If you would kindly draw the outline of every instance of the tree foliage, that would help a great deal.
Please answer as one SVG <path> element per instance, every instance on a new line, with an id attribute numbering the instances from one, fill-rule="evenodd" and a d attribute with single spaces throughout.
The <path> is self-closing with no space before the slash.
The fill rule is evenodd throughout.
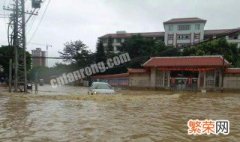
<path id="1" fill-rule="evenodd" d="M 12 47 L 7 46 L 4 46 L 0 47 L 0 66 L 1 64 L 4 70 L 4 74 L 7 75 L 9 74 L 9 59 L 11 58 L 13 59 L 12 61 L 14 62 L 14 52 Z M 31 55 L 30 53 L 26 51 L 26 57 L 27 67 L 27 71 L 31 69 L 31 64 L 32 60 L 31 59 Z M 23 53 L 24 53 L 22 49 L 21 49 L 17 52 L 19 52 L 19 55 L 23 55 Z M 18 59 L 21 60 L 23 59 Z"/>
<path id="2" fill-rule="evenodd" d="M 107 44 L 107 54 L 110 54 L 108 53 L 114 51 L 114 49 L 113 44 L 112 46 L 113 41 L 112 37 L 108 37 Z"/>
<path id="3" fill-rule="evenodd" d="M 121 52 L 128 52 L 131 57 L 131 59 L 135 59 L 134 60 L 132 63 L 130 63 L 129 67 L 142 67 L 140 66 L 150 58 L 148 57 L 161 56 L 175 56 L 179 54 L 178 52 L 179 51 L 174 48 L 170 47 L 166 47 L 163 41 L 150 38 L 146 38 L 141 36 L 142 35 L 136 35 L 126 40 L 122 47 L 120 47 Z M 175 52 L 172 52 L 173 51 Z M 136 59 L 136 62 L 135 60 Z"/>
<path id="4" fill-rule="evenodd" d="M 82 41 L 78 40 L 73 42 L 73 41 L 65 43 L 65 48 L 64 46 L 63 52 L 59 52 L 61 57 L 64 58 L 64 61 L 69 63 L 74 64 L 79 67 L 83 67 L 90 64 L 94 61 L 94 57 L 91 52 L 88 48 Z"/>
<path id="5" fill-rule="evenodd" d="M 236 44 L 228 43 L 226 39 L 224 38 L 220 38 L 222 39 L 217 39 L 209 42 L 203 43 L 199 45 L 189 48 L 185 48 L 183 52 L 183 55 L 186 56 L 195 56 L 212 55 L 223 55 L 225 59 L 226 59 L 235 67 L 240 67 L 240 49 L 236 47 L 238 46 Z"/>
<path id="6" fill-rule="evenodd" d="M 103 42 L 100 40 L 98 40 L 96 49 L 96 53 L 95 58 L 97 63 L 98 62 L 105 61 L 106 59 L 106 54 L 104 50 Z"/>
<path id="7" fill-rule="evenodd" d="M 72 66 L 70 65 L 60 63 L 56 63 L 54 67 L 46 67 L 42 66 L 34 67 L 29 71 L 28 76 L 29 80 L 34 81 L 36 79 L 44 79 L 46 83 L 47 82 L 51 82 L 50 81 L 51 78 L 55 78 L 63 74 L 64 73 L 66 73 L 72 71 Z"/>

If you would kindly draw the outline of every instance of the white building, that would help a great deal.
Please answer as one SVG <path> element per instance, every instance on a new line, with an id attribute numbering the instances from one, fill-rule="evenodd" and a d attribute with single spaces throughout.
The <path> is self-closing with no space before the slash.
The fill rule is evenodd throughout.
<path id="1" fill-rule="evenodd" d="M 207 21 L 199 18 L 182 18 L 180 19 L 172 19 L 168 21 L 164 22 L 165 36 L 164 41 L 166 45 L 178 47 L 187 46 L 191 45 L 195 43 L 198 43 L 204 39 L 204 29 L 206 22 Z"/>
<path id="2" fill-rule="evenodd" d="M 221 29 L 205 30 L 205 26 L 207 22 L 206 20 L 195 17 L 196 18 L 175 18 L 167 21 L 163 23 L 165 31 L 163 32 L 157 32 L 135 33 L 128 33 L 124 31 L 117 32 L 112 34 L 107 34 L 99 38 L 103 41 L 104 48 L 108 46 L 108 44 L 112 44 L 114 53 L 118 53 L 119 52 L 118 48 L 125 42 L 127 38 L 129 38 L 134 35 L 140 35 L 146 38 L 150 38 L 159 40 L 164 41 L 167 46 L 182 47 L 188 46 L 197 43 L 202 42 L 200 41 L 216 38 L 233 32 L 235 33 L 228 36 L 226 36 L 227 41 L 231 43 L 236 43 L 240 49 L 240 28 L 228 29 Z"/>

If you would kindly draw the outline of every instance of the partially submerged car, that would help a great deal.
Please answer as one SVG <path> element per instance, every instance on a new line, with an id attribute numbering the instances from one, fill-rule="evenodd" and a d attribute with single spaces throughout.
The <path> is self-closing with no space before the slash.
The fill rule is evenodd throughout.
<path id="1" fill-rule="evenodd" d="M 88 93 L 89 95 L 100 94 L 115 94 L 115 92 L 113 88 L 110 84 L 103 82 L 93 82 L 90 88 L 89 89 Z"/>

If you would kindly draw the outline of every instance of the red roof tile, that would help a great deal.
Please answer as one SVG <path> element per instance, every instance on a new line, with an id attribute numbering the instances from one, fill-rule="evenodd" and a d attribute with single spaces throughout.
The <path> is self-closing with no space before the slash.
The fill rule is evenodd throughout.
<path id="1" fill-rule="evenodd" d="M 169 20 L 165 22 L 164 23 L 164 24 L 168 24 L 181 23 L 192 23 L 201 22 L 206 23 L 206 20 L 195 17 L 191 17 L 193 18 L 174 18 Z"/>
<path id="2" fill-rule="evenodd" d="M 103 79 L 116 78 L 125 78 L 129 76 L 129 74 L 127 73 L 123 73 L 119 74 L 114 74 L 102 75 L 98 75 L 92 77 L 95 79 Z"/>
<path id="3" fill-rule="evenodd" d="M 114 34 L 113 33 L 111 34 L 107 34 L 99 38 L 105 38 L 109 37 L 114 38 L 129 38 L 135 35 L 140 35 L 144 37 L 164 37 L 165 32 L 147 32 L 145 33 L 130 33 L 116 34 L 118 33 Z"/>
<path id="4" fill-rule="evenodd" d="M 127 33 L 119 34 L 115 33 L 107 34 L 103 36 L 99 37 L 102 38 L 110 38 L 108 37 L 115 38 L 130 38 L 132 36 L 136 35 L 140 35 L 144 37 L 160 37 L 164 38 L 165 32 L 147 32 L 145 33 Z M 204 36 L 210 36 L 219 35 L 226 34 L 232 32 L 237 32 L 239 31 L 240 33 L 240 28 L 236 28 L 234 29 L 220 29 L 208 30 L 204 30 Z"/>
<path id="5" fill-rule="evenodd" d="M 210 36 L 217 35 L 226 34 L 234 32 L 240 32 L 240 29 L 238 28 L 234 28 L 236 29 L 223 29 L 209 30 L 205 30 L 204 33 L 205 36 Z"/>
<path id="6" fill-rule="evenodd" d="M 138 69 L 128 68 L 128 73 L 147 73 L 147 70 L 145 69 Z"/>
<path id="7" fill-rule="evenodd" d="M 225 73 L 228 74 L 240 74 L 240 68 L 230 68 L 226 69 Z"/>
<path id="8" fill-rule="evenodd" d="M 146 67 L 211 67 L 222 66 L 223 64 L 223 58 L 220 56 L 187 56 L 183 57 L 154 57 L 148 60 L 143 66 Z M 224 62 L 225 66 L 226 66 L 230 65 L 228 61 L 224 60 L 225 64 Z"/>

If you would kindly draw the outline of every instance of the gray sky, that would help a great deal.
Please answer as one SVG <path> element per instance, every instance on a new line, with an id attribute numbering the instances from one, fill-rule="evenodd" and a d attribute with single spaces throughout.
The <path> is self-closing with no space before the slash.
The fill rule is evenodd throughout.
<path id="1" fill-rule="evenodd" d="M 239 10 L 240 0 L 50 0 L 50 5 L 46 7 L 49 0 L 45 0 L 39 12 L 39 15 L 35 17 L 28 23 L 27 34 L 28 43 L 27 47 L 29 51 L 37 47 L 39 47 L 46 51 L 46 44 L 53 45 L 49 50 L 49 56 L 59 56 L 58 51 L 60 51 L 64 48 L 64 44 L 68 41 L 81 40 L 93 51 L 95 51 L 97 38 L 107 33 L 113 33 L 120 30 L 124 30 L 128 32 L 148 32 L 163 31 L 163 22 L 172 18 L 189 17 L 198 17 L 208 20 L 205 29 L 210 29 L 233 28 L 240 27 L 240 8 Z M 0 46 L 1 45 L 7 44 L 6 28 L 8 20 L 0 18 Z M 0 0 L 0 16 L 5 12 L 1 9 L 4 4 L 7 6 L 12 0 Z M 52 65 L 55 61 L 52 60 L 48 62 Z M 30 0 L 26 0 L 29 8 Z M 47 7 L 46 14 L 43 14 L 46 8 Z M 33 43 L 39 43 L 43 45 L 37 45 Z"/>

